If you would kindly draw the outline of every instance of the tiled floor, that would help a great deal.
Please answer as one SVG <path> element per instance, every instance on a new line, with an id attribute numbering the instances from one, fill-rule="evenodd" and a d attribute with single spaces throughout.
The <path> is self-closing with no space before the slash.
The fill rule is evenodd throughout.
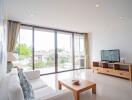
<path id="1" fill-rule="evenodd" d="M 82 69 L 80 70 L 72 71 L 55 74 L 47 75 L 41 77 L 48 85 L 54 89 L 57 89 L 57 80 L 60 79 L 74 78 L 79 79 L 85 79 L 95 82 L 97 86 L 97 91 L 96 95 L 92 94 L 90 90 L 86 92 L 81 94 L 81 100 L 132 100 L 132 82 L 126 79 L 124 79 L 116 77 L 106 75 L 102 74 L 93 73 L 93 71 L 88 69 L 86 70 L 87 69 Z"/>
<path id="2" fill-rule="evenodd" d="M 40 70 L 40 74 L 44 74 L 53 73 L 55 72 L 55 66 L 49 66 L 47 67 L 35 68 L 35 70 Z M 58 69 L 59 72 L 68 70 L 72 70 L 73 68 L 72 64 L 71 66 L 69 65 L 65 65 L 63 66 L 59 66 Z M 22 68 L 26 71 L 31 70 L 32 70 L 32 67 L 26 66 Z M 76 69 L 83 68 L 85 68 L 83 66 L 79 66 L 75 65 L 76 67 L 75 66 Z M 18 66 L 17 64 L 16 66 Z M 19 64 L 19 66 L 20 66 L 20 65 Z"/>

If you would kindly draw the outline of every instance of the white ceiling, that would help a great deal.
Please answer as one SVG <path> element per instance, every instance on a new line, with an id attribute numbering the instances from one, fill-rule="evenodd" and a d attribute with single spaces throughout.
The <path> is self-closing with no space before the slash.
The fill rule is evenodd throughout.
<path id="1" fill-rule="evenodd" d="M 107 27 L 113 27 L 122 23 L 125 25 L 126 24 L 132 25 L 132 11 L 131 13 L 132 7 L 132 0 L 7 0 L 8 16 L 9 19 L 12 20 L 19 21 L 23 23 L 41 26 L 48 27 L 56 28 L 74 31 L 83 32 L 91 32 L 96 29 L 97 30 L 103 29 Z M 101 6 L 98 8 L 96 8 L 95 5 L 98 4 Z"/>

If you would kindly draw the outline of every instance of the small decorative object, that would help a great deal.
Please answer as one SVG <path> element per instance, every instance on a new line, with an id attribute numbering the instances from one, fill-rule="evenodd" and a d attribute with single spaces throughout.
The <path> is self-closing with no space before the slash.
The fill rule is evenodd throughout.
<path id="1" fill-rule="evenodd" d="M 80 85 L 79 80 L 72 80 L 72 84 L 75 85 Z"/>
<path id="2" fill-rule="evenodd" d="M 125 58 L 120 58 L 120 62 L 123 63 L 125 63 Z"/>

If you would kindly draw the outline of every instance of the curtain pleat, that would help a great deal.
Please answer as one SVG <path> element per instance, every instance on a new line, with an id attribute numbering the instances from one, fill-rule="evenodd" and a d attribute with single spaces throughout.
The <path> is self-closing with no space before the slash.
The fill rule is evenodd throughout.
<path id="1" fill-rule="evenodd" d="M 89 64 L 90 66 L 89 61 L 89 46 L 88 37 L 88 33 L 84 33 L 84 48 L 85 58 L 84 62 L 85 66 L 85 68 L 88 68 L 86 69 L 90 68 Z"/>
<path id="2" fill-rule="evenodd" d="M 15 47 L 16 42 L 20 29 L 20 23 L 18 22 L 12 21 L 8 21 L 8 36 L 7 49 L 8 52 L 13 52 L 13 51 Z"/>

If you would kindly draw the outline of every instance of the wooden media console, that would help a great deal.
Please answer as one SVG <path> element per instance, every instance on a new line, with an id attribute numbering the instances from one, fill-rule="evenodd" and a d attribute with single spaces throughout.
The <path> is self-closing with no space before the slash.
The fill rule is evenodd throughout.
<path id="1" fill-rule="evenodd" d="M 111 75 L 124 78 L 128 79 L 132 81 L 132 64 L 124 63 L 113 63 L 99 62 L 93 62 L 93 70 L 99 73 L 108 74 L 106 75 Z"/>

